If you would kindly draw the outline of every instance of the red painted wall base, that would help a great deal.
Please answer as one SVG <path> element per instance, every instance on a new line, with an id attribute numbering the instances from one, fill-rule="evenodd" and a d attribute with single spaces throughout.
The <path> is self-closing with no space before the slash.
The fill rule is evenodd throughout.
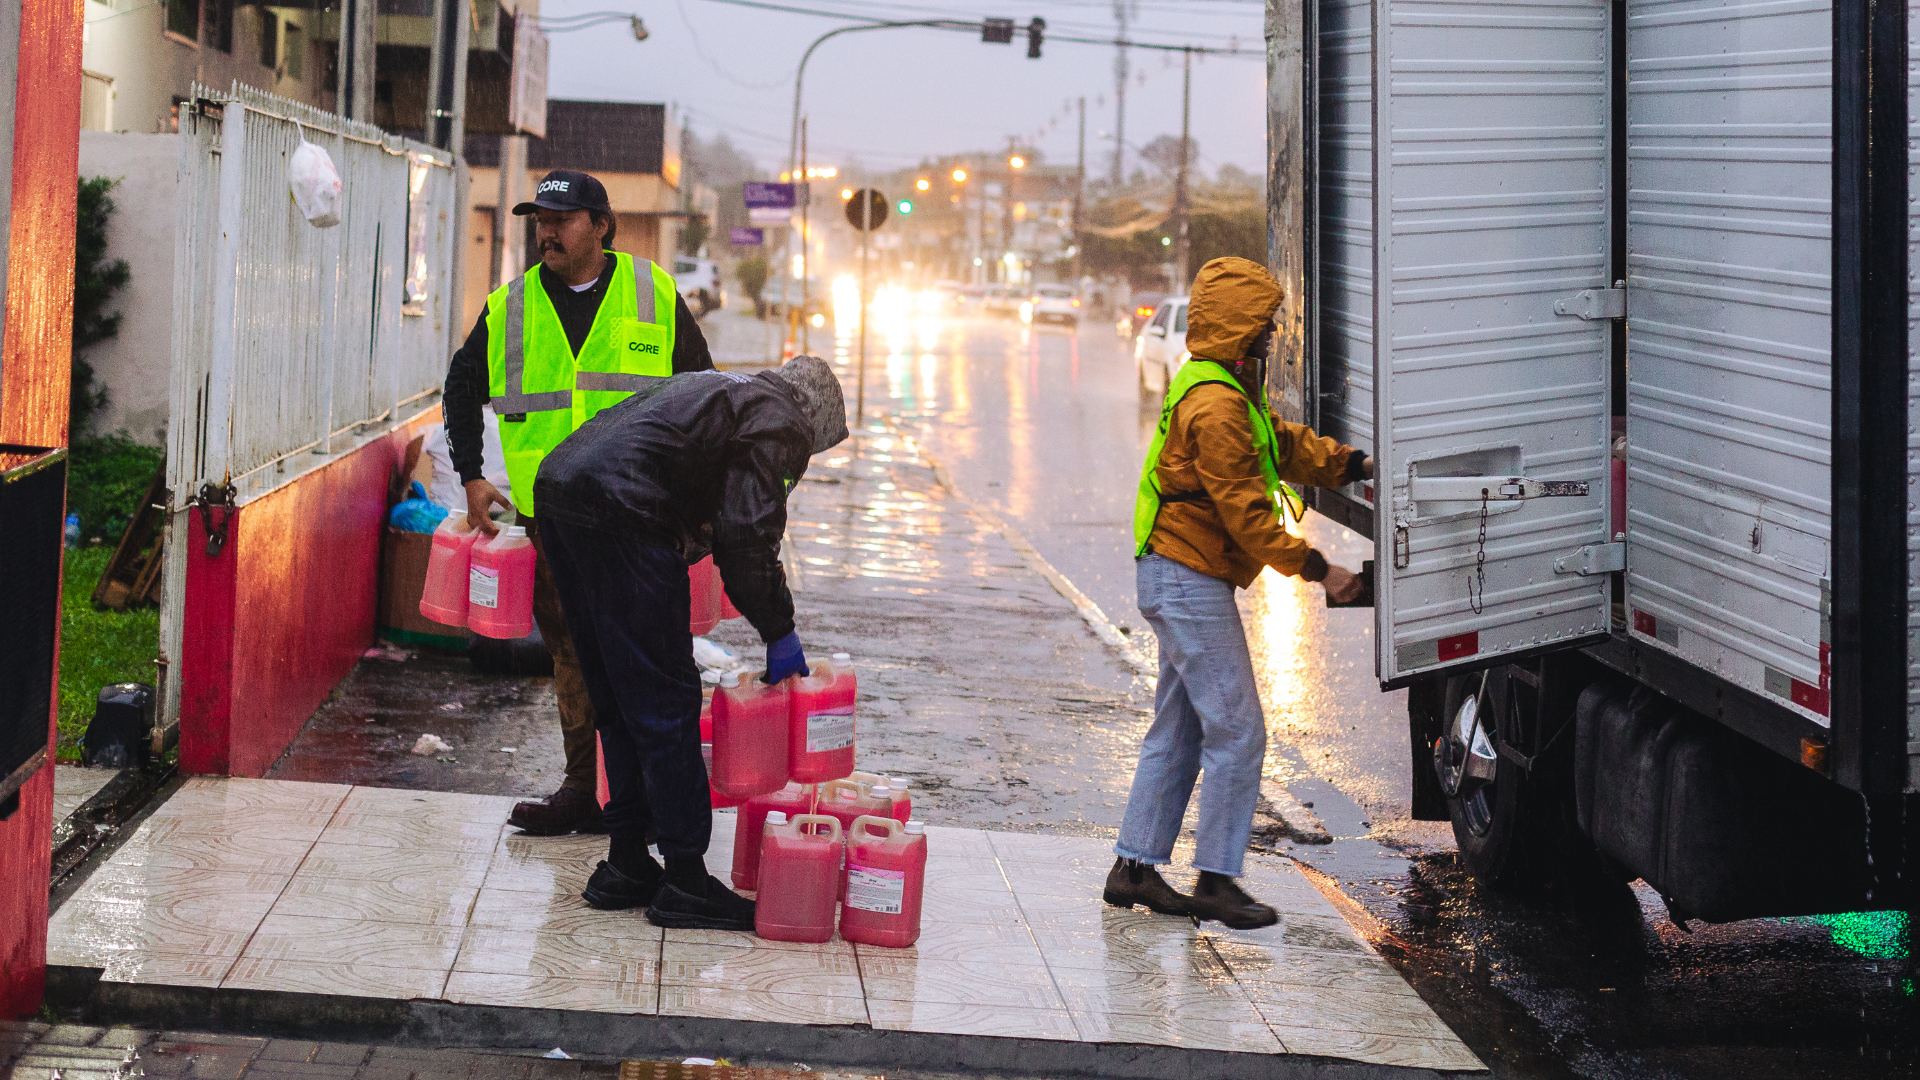
<path id="1" fill-rule="evenodd" d="M 380 550 L 390 477 L 416 429 L 438 418 L 436 412 L 234 511 L 223 548 L 209 556 L 198 514 L 187 556 L 184 640 L 180 662 L 180 764 L 189 773 L 263 777 L 336 684 L 350 671 L 374 636 Z"/>

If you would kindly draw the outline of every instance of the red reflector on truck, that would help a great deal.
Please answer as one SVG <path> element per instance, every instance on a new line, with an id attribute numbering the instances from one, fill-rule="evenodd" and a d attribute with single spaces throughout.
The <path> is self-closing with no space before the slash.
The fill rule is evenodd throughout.
<path id="1" fill-rule="evenodd" d="M 1657 619 L 1650 613 L 1635 609 L 1633 613 L 1633 630 L 1648 636 L 1657 636 Z"/>
<path id="2" fill-rule="evenodd" d="M 1438 661 L 1445 662 L 1475 655 L 1479 652 L 1478 633 L 1475 631 L 1443 638 L 1437 642 Z"/>

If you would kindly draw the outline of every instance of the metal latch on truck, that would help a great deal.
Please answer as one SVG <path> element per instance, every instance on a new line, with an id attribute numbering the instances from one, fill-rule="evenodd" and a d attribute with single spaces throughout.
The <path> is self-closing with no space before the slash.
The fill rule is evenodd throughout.
<path id="1" fill-rule="evenodd" d="M 1572 295 L 1554 300 L 1554 311 L 1557 315 L 1574 316 L 1584 320 L 1623 319 L 1626 315 L 1627 300 L 1624 282 L 1616 282 L 1612 288 L 1587 289 Z"/>

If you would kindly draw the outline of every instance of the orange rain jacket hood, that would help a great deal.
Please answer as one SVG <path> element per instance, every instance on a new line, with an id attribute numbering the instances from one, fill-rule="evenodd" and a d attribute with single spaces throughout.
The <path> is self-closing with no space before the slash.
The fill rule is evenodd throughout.
<path id="1" fill-rule="evenodd" d="M 1165 420 L 1168 432 L 1155 468 L 1164 500 L 1147 544 L 1150 551 L 1212 577 L 1248 587 L 1264 566 L 1315 582 L 1325 577 L 1327 562 L 1303 539 L 1289 534 L 1276 512 L 1254 444 L 1247 396 L 1235 388 L 1215 383 L 1194 387 Z M 1209 261 L 1198 273 L 1189 301 L 1187 347 L 1194 358 L 1217 361 L 1232 372 L 1268 327 L 1281 298 L 1281 287 L 1263 266 L 1245 258 L 1227 257 Z M 1283 481 L 1334 487 L 1360 478 L 1366 455 L 1301 425 L 1275 420 L 1275 465 Z M 1257 390 L 1261 378 L 1250 372 L 1236 375 Z"/>

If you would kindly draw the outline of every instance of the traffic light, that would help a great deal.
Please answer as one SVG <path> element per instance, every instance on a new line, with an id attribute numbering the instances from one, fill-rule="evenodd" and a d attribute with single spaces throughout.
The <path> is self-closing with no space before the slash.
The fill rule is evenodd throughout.
<path id="1" fill-rule="evenodd" d="M 911 200 L 903 198 L 897 201 L 896 208 L 897 212 L 903 217 L 909 215 L 913 212 L 914 206 Z"/>
<path id="2" fill-rule="evenodd" d="M 1043 41 L 1043 35 L 1047 24 L 1044 18 L 1036 16 L 1031 19 L 1027 28 L 1028 40 L 1028 47 L 1027 56 L 1031 59 L 1040 58 Z"/>

